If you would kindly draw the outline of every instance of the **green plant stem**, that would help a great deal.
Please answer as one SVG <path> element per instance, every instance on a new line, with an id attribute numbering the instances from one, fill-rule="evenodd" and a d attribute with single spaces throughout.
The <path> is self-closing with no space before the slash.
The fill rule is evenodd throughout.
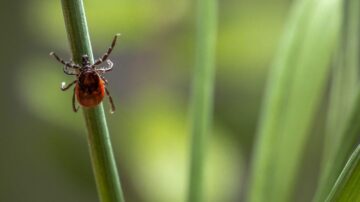
<path id="1" fill-rule="evenodd" d="M 102 103 L 96 107 L 92 108 L 83 108 L 83 114 L 85 119 L 88 135 L 88 140 L 93 169 L 97 186 L 100 201 L 105 202 L 120 202 L 124 201 L 116 165 L 113 153 L 105 116 Z M 87 54 L 92 62 L 94 61 L 92 51 L 83 4 L 82 0 L 62 0 L 62 5 L 66 28 L 72 52 L 73 59 L 75 63 L 81 63 L 81 59 L 82 55 Z"/>
<path id="2" fill-rule="evenodd" d="M 209 126 L 211 125 L 213 102 L 214 74 L 215 68 L 216 37 L 217 35 L 217 0 L 197 0 L 197 33 L 196 56 L 196 62 L 194 72 L 194 77 L 192 89 L 192 98 L 191 102 L 192 112 L 192 122 L 191 131 L 192 139 L 190 173 L 188 196 L 188 202 L 197 202 L 202 201 L 203 187 L 204 159 L 207 141 L 209 133 Z"/>

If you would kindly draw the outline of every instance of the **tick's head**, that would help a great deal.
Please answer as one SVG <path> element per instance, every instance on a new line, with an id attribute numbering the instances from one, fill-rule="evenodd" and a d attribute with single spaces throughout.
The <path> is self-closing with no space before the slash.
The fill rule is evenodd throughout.
<path id="1" fill-rule="evenodd" d="M 82 56 L 82 66 L 85 66 L 83 67 L 88 66 L 90 65 L 90 61 L 88 55 L 86 55 L 86 54 Z"/>

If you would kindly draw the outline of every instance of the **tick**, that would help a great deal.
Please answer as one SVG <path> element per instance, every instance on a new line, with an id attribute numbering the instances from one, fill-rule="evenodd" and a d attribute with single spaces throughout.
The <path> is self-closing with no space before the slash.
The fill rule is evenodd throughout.
<path id="1" fill-rule="evenodd" d="M 110 113 L 114 113 L 115 107 L 113 100 L 106 86 L 109 82 L 104 78 L 103 74 L 112 70 L 113 68 L 113 63 L 108 58 L 112 51 L 116 43 L 117 38 L 120 34 L 116 34 L 114 37 L 112 42 L 106 53 L 105 53 L 92 64 L 90 62 L 88 55 L 83 55 L 81 64 L 76 64 L 71 60 L 67 62 L 60 58 L 53 52 L 50 53 L 56 60 L 64 65 L 63 70 L 65 74 L 70 75 L 75 75 L 76 79 L 72 82 L 67 85 L 63 81 L 61 85 L 61 90 L 65 91 L 75 84 L 72 100 L 72 107 L 74 112 L 78 112 L 79 106 L 76 107 L 76 99 L 80 105 L 84 107 L 89 108 L 97 106 L 104 98 L 106 94 L 109 98 L 109 100 L 111 107 Z M 98 67 L 100 65 L 106 61 L 107 65 Z"/>

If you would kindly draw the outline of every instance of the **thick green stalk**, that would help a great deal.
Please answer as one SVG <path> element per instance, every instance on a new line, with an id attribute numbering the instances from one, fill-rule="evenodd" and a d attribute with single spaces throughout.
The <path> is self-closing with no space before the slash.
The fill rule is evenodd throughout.
<path id="1" fill-rule="evenodd" d="M 85 120 L 88 133 L 88 140 L 93 169 L 96 181 L 100 201 L 105 202 L 120 202 L 124 201 L 118 174 L 116 165 L 113 153 L 105 116 L 102 103 L 96 107 L 92 108 L 83 108 L 83 113 Z M 81 63 L 81 56 L 87 54 L 92 62 L 94 61 L 92 51 L 83 4 L 82 0 L 62 0 L 62 5 L 66 28 L 72 52 L 73 59 L 75 63 Z"/>
<path id="2" fill-rule="evenodd" d="M 209 127 L 211 126 L 211 122 L 213 103 L 214 76 L 215 66 L 216 38 L 217 34 L 217 0 L 197 0 L 197 28 L 196 61 L 194 72 L 192 91 L 192 112 L 192 123 L 191 132 L 192 138 L 191 159 L 188 198 L 188 202 L 197 202 L 202 201 L 203 187 L 204 160 L 206 149 L 207 140 L 209 133 Z"/>

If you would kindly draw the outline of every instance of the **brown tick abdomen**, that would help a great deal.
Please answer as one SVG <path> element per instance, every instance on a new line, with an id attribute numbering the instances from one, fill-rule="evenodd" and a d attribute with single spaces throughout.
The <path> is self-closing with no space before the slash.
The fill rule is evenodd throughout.
<path id="1" fill-rule="evenodd" d="M 93 107 L 99 104 L 103 99 L 105 95 L 105 85 L 103 81 L 100 77 L 96 72 L 85 72 L 82 74 L 80 74 L 77 85 L 76 84 L 75 91 L 76 97 L 80 105 L 84 106 L 85 107 Z"/>

